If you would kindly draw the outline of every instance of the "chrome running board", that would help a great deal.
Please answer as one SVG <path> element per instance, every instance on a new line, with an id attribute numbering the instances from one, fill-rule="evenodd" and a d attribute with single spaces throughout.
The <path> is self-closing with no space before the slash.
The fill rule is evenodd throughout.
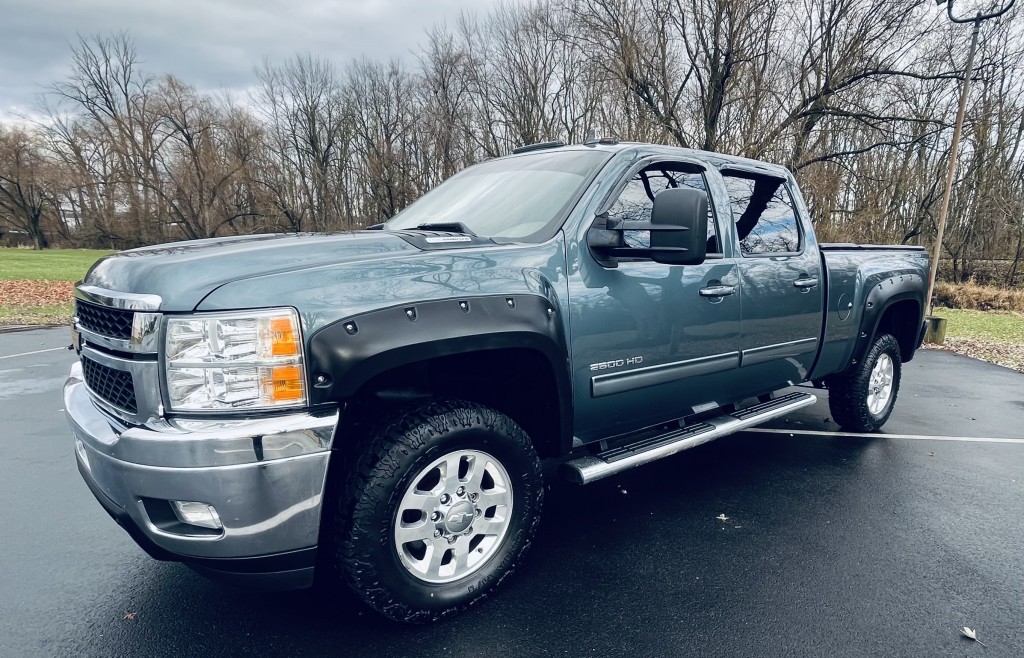
<path id="1" fill-rule="evenodd" d="M 562 465 L 562 473 L 567 479 L 578 484 L 587 484 L 622 471 L 660 459 L 789 413 L 801 408 L 813 405 L 818 400 L 814 395 L 796 392 L 756 405 L 708 419 L 692 425 L 616 447 L 601 452 L 572 459 Z"/>

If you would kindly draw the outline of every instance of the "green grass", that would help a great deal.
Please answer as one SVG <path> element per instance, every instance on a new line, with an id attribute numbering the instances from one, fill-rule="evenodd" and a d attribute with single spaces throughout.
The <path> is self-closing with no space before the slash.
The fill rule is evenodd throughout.
<path id="1" fill-rule="evenodd" d="M 54 280 L 75 282 L 82 279 L 89 267 L 98 259 L 115 252 L 104 250 L 51 249 L 39 251 L 14 248 L 0 248 L 0 280 Z"/>
<path id="2" fill-rule="evenodd" d="M 1024 314 L 1012 312 L 986 311 L 939 308 L 935 310 L 935 315 L 947 318 L 946 337 L 966 338 L 998 341 L 1024 345 Z"/>
<path id="3" fill-rule="evenodd" d="M 0 326 L 7 325 L 40 325 L 44 326 L 70 324 L 70 320 L 73 310 L 73 304 L 64 304 L 33 306 L 22 306 L 0 305 Z"/>
<path id="4" fill-rule="evenodd" d="M 13 248 L 0 248 L 0 281 L 42 280 L 76 282 L 82 279 L 89 267 L 99 259 L 114 252 L 107 250 L 50 249 L 41 251 Z M 72 314 L 72 304 L 32 304 L 13 296 L 7 296 L 8 303 L 0 303 L 0 325 L 42 325 L 67 324 Z M 54 301 L 52 296 L 48 301 Z"/>

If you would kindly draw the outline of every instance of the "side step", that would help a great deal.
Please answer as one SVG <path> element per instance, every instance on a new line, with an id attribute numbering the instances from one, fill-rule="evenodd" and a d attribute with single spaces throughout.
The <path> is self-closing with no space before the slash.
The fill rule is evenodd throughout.
<path id="1" fill-rule="evenodd" d="M 587 484 L 619 472 L 660 459 L 789 413 L 798 409 L 815 404 L 817 397 L 807 393 L 794 392 L 769 401 L 706 420 L 699 423 L 652 437 L 648 437 L 632 443 L 612 448 L 600 453 L 579 457 L 562 464 L 562 474 L 576 484 Z"/>

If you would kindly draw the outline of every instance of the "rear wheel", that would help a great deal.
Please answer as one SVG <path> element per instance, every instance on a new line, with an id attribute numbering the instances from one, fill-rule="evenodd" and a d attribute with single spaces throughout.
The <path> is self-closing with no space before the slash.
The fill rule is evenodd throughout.
<path id="1" fill-rule="evenodd" d="M 888 419 L 893 409 L 899 389 L 901 374 L 901 358 L 899 345 L 895 338 L 888 334 L 878 334 L 861 363 L 850 373 L 829 378 L 826 383 L 829 390 L 829 405 L 834 421 L 844 429 L 857 432 L 872 432 L 881 428 Z"/>
<path id="2" fill-rule="evenodd" d="M 508 575 L 528 547 L 539 519 L 543 490 L 539 460 L 527 435 L 509 418 L 487 407 L 467 402 L 439 402 L 396 415 L 380 431 L 372 433 L 360 450 L 342 498 L 336 501 L 332 540 L 334 569 L 362 599 L 389 618 L 409 622 L 428 622 L 453 614 L 481 600 Z"/>

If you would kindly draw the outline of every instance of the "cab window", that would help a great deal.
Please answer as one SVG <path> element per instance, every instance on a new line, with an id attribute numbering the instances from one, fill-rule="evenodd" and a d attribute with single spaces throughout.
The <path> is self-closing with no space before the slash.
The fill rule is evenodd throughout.
<path id="1" fill-rule="evenodd" d="M 745 256 L 775 255 L 783 253 L 796 253 L 802 249 L 801 238 L 794 203 L 783 178 L 744 172 L 722 171 L 723 177 L 729 196 L 741 253 Z"/>
<path id="2" fill-rule="evenodd" d="M 640 171 L 629 180 L 609 210 L 609 217 L 629 221 L 650 221 L 653 205 L 653 199 L 661 191 L 672 188 L 687 187 L 700 190 L 709 194 L 703 174 L 693 167 L 681 163 L 661 162 L 649 166 Z M 721 255 L 722 251 L 719 243 L 714 214 L 709 197 L 708 224 L 708 243 L 707 252 L 709 256 Z M 627 246 L 635 248 L 647 248 L 650 244 L 650 235 L 648 231 L 625 231 L 624 236 Z"/>

